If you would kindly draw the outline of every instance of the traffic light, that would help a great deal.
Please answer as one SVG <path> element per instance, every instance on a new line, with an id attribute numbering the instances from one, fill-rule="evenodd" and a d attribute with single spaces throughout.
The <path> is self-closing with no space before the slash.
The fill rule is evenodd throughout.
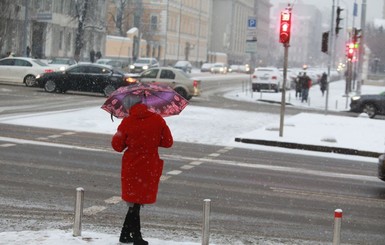
<path id="1" fill-rule="evenodd" d="M 343 29 L 340 26 L 340 21 L 343 19 L 340 17 L 342 10 L 343 12 L 343 9 L 339 7 L 337 7 L 337 12 L 336 23 L 335 32 L 337 36 L 338 34 L 340 29 Z"/>
<path id="2" fill-rule="evenodd" d="M 354 52 L 355 46 L 353 42 L 349 43 L 348 42 L 347 49 L 347 57 L 350 61 L 352 60 L 354 56 Z"/>
<path id="3" fill-rule="evenodd" d="M 321 51 L 325 53 L 329 52 L 328 51 L 328 44 L 329 36 L 329 32 L 323 32 L 322 37 L 322 42 Z"/>
<path id="4" fill-rule="evenodd" d="M 279 38 L 279 42 L 282 43 L 286 44 L 289 43 L 290 39 L 291 20 L 291 12 L 286 10 L 286 11 L 281 12 L 280 23 L 280 29 Z"/>

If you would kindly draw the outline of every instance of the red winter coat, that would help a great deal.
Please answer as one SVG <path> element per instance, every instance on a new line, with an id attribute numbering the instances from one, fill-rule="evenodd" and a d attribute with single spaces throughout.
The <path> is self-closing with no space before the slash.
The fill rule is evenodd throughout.
<path id="1" fill-rule="evenodd" d="M 147 106 L 143 104 L 139 104 L 132 106 L 129 112 L 129 116 L 123 119 L 112 139 L 112 146 L 115 151 L 121 152 L 125 150 L 122 159 L 121 179 L 122 199 L 128 202 L 142 204 L 148 204 L 155 203 L 157 195 L 159 183 L 163 168 L 163 160 L 159 158 L 158 147 L 164 147 L 168 148 L 172 146 L 173 140 L 170 130 L 163 118 L 159 115 L 147 110 Z"/>

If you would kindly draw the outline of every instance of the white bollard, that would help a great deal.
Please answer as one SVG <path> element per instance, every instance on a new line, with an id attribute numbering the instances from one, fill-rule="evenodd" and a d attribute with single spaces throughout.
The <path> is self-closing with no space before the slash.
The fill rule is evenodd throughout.
<path id="1" fill-rule="evenodd" d="M 210 206 L 211 200 L 209 199 L 204 199 L 203 214 L 203 218 L 202 241 L 202 245 L 209 245 L 209 224 Z"/>
<path id="2" fill-rule="evenodd" d="M 81 232 L 82 220 L 83 212 L 84 194 L 84 189 L 80 187 L 76 189 L 76 193 L 75 210 L 75 215 L 73 231 L 73 236 L 81 236 Z"/>
<path id="3" fill-rule="evenodd" d="M 333 241 L 333 245 L 340 245 L 341 229 L 342 211 L 341 209 L 336 209 L 334 215 L 334 232 Z"/>

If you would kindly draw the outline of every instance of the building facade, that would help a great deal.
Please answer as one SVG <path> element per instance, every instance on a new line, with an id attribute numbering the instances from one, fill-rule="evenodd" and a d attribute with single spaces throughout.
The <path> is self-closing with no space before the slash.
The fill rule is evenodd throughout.
<path id="1" fill-rule="evenodd" d="M 0 3 L 4 4 L 2 12 L 6 9 L 10 14 L 0 14 L 0 32 L 2 39 L 0 42 L 0 54 L 11 52 L 17 55 L 25 56 L 27 46 L 31 53 L 28 55 L 39 58 L 66 57 L 73 57 L 76 46 L 76 38 L 80 20 L 77 17 L 82 10 L 85 0 L 78 1 L 74 0 L 60 1 L 62 0 L 36 0 L 24 1 L 22 0 L 10 1 L 5 0 Z M 90 51 L 99 51 L 104 54 L 105 30 L 105 23 L 107 11 L 107 4 L 106 0 L 88 0 L 87 12 L 83 22 L 84 31 L 82 40 L 84 40 L 80 55 L 80 60 L 88 59 Z"/>

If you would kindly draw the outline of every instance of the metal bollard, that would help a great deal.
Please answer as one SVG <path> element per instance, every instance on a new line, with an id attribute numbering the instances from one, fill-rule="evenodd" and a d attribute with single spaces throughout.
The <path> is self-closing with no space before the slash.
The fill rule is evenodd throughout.
<path id="1" fill-rule="evenodd" d="M 203 214 L 203 218 L 202 241 L 202 245 L 209 245 L 209 224 L 210 206 L 211 200 L 209 199 L 204 199 Z"/>
<path id="2" fill-rule="evenodd" d="M 334 215 L 334 232 L 333 241 L 333 245 L 340 245 L 341 229 L 342 211 L 341 209 L 336 209 Z"/>
<path id="3" fill-rule="evenodd" d="M 81 232 L 82 220 L 83 212 L 84 194 L 84 189 L 80 187 L 76 189 L 76 193 L 75 210 L 75 215 L 73 231 L 73 236 L 81 236 Z"/>

